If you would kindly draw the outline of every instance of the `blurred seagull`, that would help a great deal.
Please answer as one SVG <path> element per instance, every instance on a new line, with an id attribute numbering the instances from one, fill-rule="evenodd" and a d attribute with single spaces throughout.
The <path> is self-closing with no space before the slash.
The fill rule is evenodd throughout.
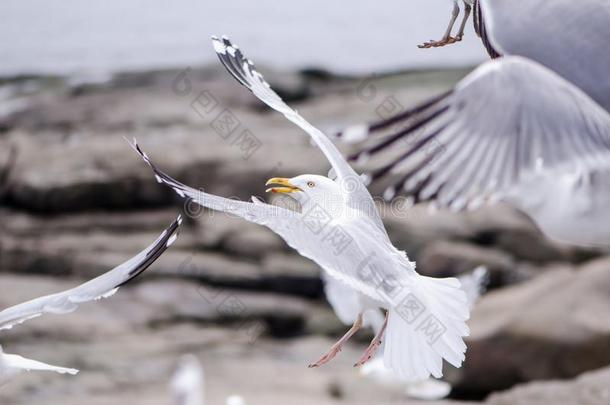
<path id="1" fill-rule="evenodd" d="M 187 355 L 182 358 L 174 375 L 171 382 L 171 388 L 175 405 L 204 405 L 204 373 L 203 368 L 197 358 L 192 355 Z"/>
<path id="2" fill-rule="evenodd" d="M 220 59 L 229 72 L 260 99 L 306 131 L 320 148 L 330 162 L 337 176 L 336 182 L 324 176 L 307 174 L 291 178 L 273 178 L 266 183 L 273 186 L 266 191 L 290 195 L 301 204 L 302 212 L 297 212 L 265 203 L 255 197 L 251 203 L 227 199 L 196 190 L 176 181 L 158 169 L 135 142 L 131 145 L 151 167 L 158 181 L 170 186 L 176 193 L 205 207 L 234 214 L 252 222 L 266 226 L 279 235 L 302 255 L 316 262 L 329 274 L 357 293 L 359 301 L 359 313 L 352 327 L 329 351 L 310 367 L 320 366 L 330 361 L 341 351 L 342 345 L 363 326 L 363 313 L 372 308 L 382 308 L 387 310 L 381 329 L 357 364 L 362 364 L 373 355 L 381 343 L 382 336 L 387 335 L 384 357 L 386 366 L 405 378 L 426 378 L 431 374 L 437 377 L 442 375 L 443 358 L 458 368 L 462 365 L 466 348 L 462 338 L 468 334 L 466 323 L 469 313 L 466 297 L 456 278 L 436 279 L 419 275 L 405 254 L 393 247 L 384 228 L 373 200 L 361 179 L 353 170 L 327 136 L 314 127 L 284 103 L 236 46 L 227 39 L 213 38 L 213 45 Z"/>
<path id="3" fill-rule="evenodd" d="M 119 288 L 135 278 L 147 269 L 175 240 L 177 236 L 177 231 L 182 221 L 180 215 L 160 236 L 154 243 L 134 257 L 108 272 L 92 280 L 77 287 L 63 292 L 34 299 L 29 301 L 6 309 L 0 312 L 0 330 L 10 329 L 16 325 L 37 317 L 45 313 L 64 314 L 75 311 L 80 304 L 109 297 L 115 294 Z"/>
<path id="4" fill-rule="evenodd" d="M 76 375 L 79 371 L 75 369 L 54 366 L 33 360 L 17 355 L 4 353 L 2 346 L 0 346 L 0 386 L 5 384 L 20 374 L 27 371 L 49 371 L 64 374 Z"/>
<path id="5" fill-rule="evenodd" d="M 376 180 L 388 175 L 398 179 L 383 195 L 390 200 L 397 192 L 410 195 L 413 203 L 432 200 L 436 206 L 454 210 L 473 209 L 484 203 L 505 200 L 528 214 L 548 236 L 561 241 L 582 245 L 610 245 L 610 218 L 607 214 L 610 198 L 610 114 L 581 90 L 544 66 L 522 57 L 513 56 L 492 60 L 482 65 L 460 82 L 453 90 L 389 119 L 367 126 L 352 127 L 343 133 L 346 140 L 356 141 L 366 139 L 367 135 L 391 128 L 396 131 L 366 147 L 350 158 L 362 161 L 383 151 L 392 150 L 393 156 L 382 166 L 367 175 L 367 180 Z"/>
<path id="6" fill-rule="evenodd" d="M 462 0 L 464 7 L 464 15 L 458 31 L 455 37 L 451 36 L 451 33 L 459 15 L 460 11 L 458 0 L 451 0 L 453 3 L 453 9 L 449 24 L 441 40 L 432 40 L 417 46 L 421 48 L 441 47 L 450 44 L 461 41 L 463 38 L 466 25 L 472 11 L 473 3 L 477 0 Z"/>
<path id="7" fill-rule="evenodd" d="M 204 370 L 197 357 L 190 355 L 186 355 L 181 360 L 171 382 L 171 388 L 174 400 L 174 405 L 205 405 L 205 386 Z M 246 405 L 245 400 L 240 396 L 236 395 L 232 395 L 226 398 L 226 405 Z"/>
<path id="8" fill-rule="evenodd" d="M 414 381 L 400 378 L 383 364 L 383 360 L 379 355 L 360 369 L 362 376 L 373 380 L 384 386 L 404 386 L 406 395 L 412 398 L 426 400 L 436 400 L 444 398 L 450 393 L 452 388 L 450 384 L 441 380 L 429 379 Z M 470 307 L 472 309 L 480 297 L 486 290 L 489 279 L 489 272 L 484 266 L 480 266 L 470 272 L 462 275 L 458 277 L 467 296 Z M 358 308 L 352 308 L 351 311 L 354 315 Z M 377 332 L 377 327 L 372 321 L 373 329 Z M 328 289 L 326 289 L 327 297 L 330 300 Z M 344 306 L 344 317 L 347 309 Z M 328 287 L 327 283 L 324 287 Z M 378 312 L 376 316 L 380 316 Z"/>
<path id="9" fill-rule="evenodd" d="M 490 56 L 494 58 L 504 55 L 522 56 L 534 60 L 557 73 L 584 91 L 608 111 L 610 111 L 610 80 L 608 80 L 608 68 L 610 61 L 610 0 L 478 0 L 474 1 L 465 0 L 474 6 L 474 28 Z M 449 39 L 448 43 L 456 42 Z"/>

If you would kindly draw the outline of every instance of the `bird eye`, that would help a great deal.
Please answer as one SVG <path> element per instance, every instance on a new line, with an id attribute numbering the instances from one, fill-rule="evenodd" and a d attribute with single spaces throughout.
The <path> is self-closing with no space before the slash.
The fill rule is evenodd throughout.
<path id="1" fill-rule="evenodd" d="M 308 181 L 307 184 L 307 186 L 311 188 L 315 187 L 315 183 L 312 181 Z"/>

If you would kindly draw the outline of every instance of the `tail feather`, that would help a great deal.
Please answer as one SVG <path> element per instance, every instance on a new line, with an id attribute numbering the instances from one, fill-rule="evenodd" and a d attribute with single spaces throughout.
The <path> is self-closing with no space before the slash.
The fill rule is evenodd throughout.
<path id="1" fill-rule="evenodd" d="M 442 363 L 443 359 L 456 367 L 460 367 L 465 357 L 466 346 L 462 338 L 470 333 L 466 322 L 469 317 L 469 309 L 465 294 L 458 279 L 438 279 L 420 276 L 414 282 L 410 294 L 395 308 L 390 308 L 385 344 L 384 363 L 401 377 L 410 380 L 419 380 L 427 378 L 431 375 L 437 378 L 442 377 Z"/>

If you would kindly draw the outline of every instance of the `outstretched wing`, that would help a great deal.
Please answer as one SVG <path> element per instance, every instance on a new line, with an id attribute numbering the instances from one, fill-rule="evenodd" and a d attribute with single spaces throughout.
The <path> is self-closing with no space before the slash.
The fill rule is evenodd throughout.
<path id="1" fill-rule="evenodd" d="M 10 368 L 27 371 L 47 371 L 56 372 L 61 374 L 65 374 L 76 375 L 80 370 L 69 368 L 59 367 L 51 365 L 41 362 L 29 359 L 23 357 L 18 355 L 6 354 L 3 360 L 4 366 Z"/>
<path id="2" fill-rule="evenodd" d="M 383 299 L 378 289 L 359 274 L 358 264 L 363 263 L 368 264 L 371 246 L 364 250 L 357 239 L 344 235 L 341 228 L 330 223 L 331 221 L 322 214 L 322 218 L 315 212 L 301 214 L 285 208 L 268 204 L 255 198 L 250 202 L 229 199 L 207 193 L 190 187 L 172 178 L 157 167 L 140 147 L 134 139 L 132 147 L 152 169 L 158 182 L 163 183 L 171 188 L 180 196 L 191 200 L 204 207 L 238 216 L 248 221 L 265 226 L 282 237 L 289 246 L 297 251 L 303 256 L 312 260 L 325 269 L 330 275 L 346 285 L 376 300 Z M 337 243 L 348 240 L 348 242 L 339 253 L 337 249 Z M 366 230 L 357 229 L 356 232 L 366 233 Z M 384 267 L 391 268 L 391 263 Z M 401 275 L 405 271 L 401 268 Z M 386 260 L 380 257 L 379 261 Z"/>
<path id="3" fill-rule="evenodd" d="M 389 198 L 398 192 L 412 195 L 415 202 L 435 199 L 438 205 L 457 210 L 478 205 L 487 198 L 499 198 L 505 195 L 511 187 L 543 170 L 572 170 L 576 167 L 597 167 L 608 163 L 610 144 L 610 115 L 582 91 L 553 72 L 535 62 L 519 57 L 507 57 L 485 63 L 462 81 L 450 92 L 401 115 L 369 126 L 359 134 L 364 136 L 402 123 L 401 129 L 351 157 L 357 159 L 364 155 L 370 156 L 390 149 L 398 156 L 368 175 L 375 180 L 392 173 L 399 180 L 386 191 Z"/>
<path id="4" fill-rule="evenodd" d="M 134 257 L 110 271 L 73 289 L 63 292 L 34 299 L 30 301 L 11 307 L 0 312 L 0 330 L 9 329 L 16 325 L 46 313 L 64 314 L 75 311 L 79 304 L 109 297 L 116 293 L 119 288 L 135 278 L 147 269 L 175 240 L 177 236 L 177 231 L 182 221 L 182 217 L 178 217 L 159 237 L 154 243 Z"/>
<path id="5" fill-rule="evenodd" d="M 281 113 L 288 119 L 308 133 L 324 154 L 329 161 L 337 176 L 337 181 L 341 184 L 348 205 L 363 212 L 372 219 L 380 230 L 385 234 L 385 229 L 380 218 L 373 200 L 364 183 L 360 177 L 352 168 L 329 138 L 306 120 L 284 102 L 263 78 L 250 60 L 245 58 L 240 49 L 225 37 L 221 38 L 212 37 L 214 48 L 221 62 L 234 78 L 270 107 Z"/>

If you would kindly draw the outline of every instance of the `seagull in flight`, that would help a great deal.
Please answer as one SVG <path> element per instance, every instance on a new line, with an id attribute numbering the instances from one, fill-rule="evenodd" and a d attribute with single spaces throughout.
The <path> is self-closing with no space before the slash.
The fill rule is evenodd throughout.
<path id="1" fill-rule="evenodd" d="M 374 140 L 350 158 L 363 161 L 371 156 L 391 151 L 393 155 L 366 177 L 370 181 L 391 177 L 391 184 L 383 195 L 389 200 L 399 193 L 409 195 L 412 203 L 432 200 L 434 205 L 456 211 L 476 208 L 483 204 L 503 200 L 515 206 L 530 216 L 547 235 L 557 240 L 579 245 L 610 245 L 610 218 L 607 214 L 610 196 L 610 113 L 579 88 L 537 62 L 519 56 L 511 56 L 493 60 L 483 64 L 450 91 L 389 119 L 369 125 L 350 127 L 339 136 L 349 141 L 360 141 L 389 128 L 390 135 L 369 138 Z"/>
<path id="2" fill-rule="evenodd" d="M 115 294 L 119 288 L 143 273 L 177 238 L 177 231 L 182 221 L 181 215 L 159 236 L 155 242 L 137 255 L 108 272 L 75 288 L 62 292 L 37 298 L 0 311 L 0 331 L 9 329 L 28 320 L 38 317 L 46 313 L 59 314 L 66 314 L 75 311 L 80 304 L 109 297 Z"/>
<path id="3" fill-rule="evenodd" d="M 438 400 L 446 397 L 451 392 L 451 385 L 443 381 L 433 379 L 411 380 L 400 378 L 391 370 L 385 366 L 382 356 L 378 355 L 360 369 L 361 375 L 375 381 L 384 386 L 403 386 L 408 397 L 425 400 Z M 359 308 L 357 293 L 322 272 L 326 297 L 338 318 L 346 325 L 352 324 L 358 315 Z M 458 277 L 462 288 L 466 294 L 469 306 L 472 309 L 481 296 L 486 290 L 489 279 L 489 272 L 484 266 L 480 266 L 472 271 Z M 383 314 L 377 309 L 368 311 L 365 315 L 365 325 L 371 327 L 375 333 L 378 333 L 383 324 Z"/>
<path id="4" fill-rule="evenodd" d="M 5 354 L 1 345 L 0 347 L 0 387 L 24 372 L 31 371 L 45 371 L 56 372 L 60 374 L 66 374 L 75 375 L 80 371 L 75 369 L 59 367 L 33 360 L 25 358 L 21 356 L 13 354 Z"/>
<path id="5" fill-rule="evenodd" d="M 372 198 L 362 180 L 345 160 L 331 140 L 292 109 L 275 93 L 250 61 L 245 59 L 241 51 L 226 38 L 213 37 L 214 48 L 225 68 L 244 86 L 261 100 L 308 133 L 327 158 L 337 176 L 336 181 L 321 175 L 305 174 L 290 178 L 273 178 L 268 181 L 268 192 L 285 194 L 295 199 L 301 206 L 300 212 L 268 204 L 256 198 L 250 202 L 238 201 L 217 196 L 187 186 L 173 179 L 158 168 L 134 140 L 132 146 L 152 169 L 158 181 L 172 188 L 179 195 L 210 209 L 231 213 L 247 220 L 267 227 L 282 237 L 288 245 L 315 262 L 332 277 L 357 293 L 359 310 L 355 321 L 347 333 L 310 367 L 318 367 L 329 362 L 340 352 L 342 347 L 363 325 L 364 312 L 372 308 L 380 308 L 386 311 L 382 327 L 356 365 L 361 365 L 371 358 L 385 337 L 384 359 L 386 366 L 405 378 L 426 378 L 430 375 L 440 378 L 444 359 L 459 368 L 464 360 L 466 346 L 462 338 L 470 333 L 466 323 L 469 313 L 466 295 L 455 278 L 436 279 L 419 275 L 405 253 L 395 248 L 391 243 Z"/>
<path id="6" fill-rule="evenodd" d="M 462 0 L 464 7 L 464 14 L 458 31 L 455 36 L 451 36 L 452 31 L 460 13 L 460 8 L 457 0 L 451 0 L 453 3 L 453 8 L 449 24 L 443 36 L 440 40 L 432 40 L 417 46 L 420 48 L 425 49 L 436 47 L 441 47 L 461 41 L 463 38 L 466 25 L 472 11 L 473 5 L 476 0 Z"/>

